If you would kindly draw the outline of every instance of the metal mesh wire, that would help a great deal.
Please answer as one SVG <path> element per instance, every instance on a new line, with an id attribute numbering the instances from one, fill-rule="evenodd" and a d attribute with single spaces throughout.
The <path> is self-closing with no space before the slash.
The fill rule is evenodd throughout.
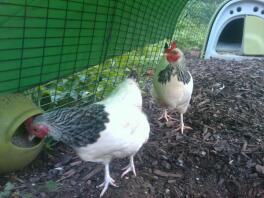
<path id="1" fill-rule="evenodd" d="M 120 83 L 131 69 L 136 69 L 142 76 L 149 68 L 153 68 L 160 58 L 162 48 L 163 50 L 164 41 L 160 42 L 160 43 L 135 50 L 105 61 L 102 63 L 84 70 L 80 72 L 76 72 L 72 75 L 66 78 L 55 80 L 43 85 L 28 90 L 24 93 L 29 96 L 41 107 L 46 110 L 67 105 L 67 106 L 82 102 L 89 103 L 101 99 L 109 94 L 118 83 Z M 141 83 L 143 83 L 145 79 L 141 79 Z"/>
<path id="2" fill-rule="evenodd" d="M 187 4 L 187 0 L 176 1 L 172 0 L 162 1 L 152 0 L 148 1 L 136 0 L 98 0 L 94 1 L 84 0 L 48 0 L 44 1 L 38 0 L 2 0 L 0 4 L 0 39 L 2 43 L 0 47 L 0 92 L 6 92 L 23 91 L 45 110 L 80 102 L 89 102 L 105 97 L 125 76 L 127 71 L 133 68 L 143 75 L 148 68 L 153 68 L 158 61 L 166 39 L 175 38 L 182 48 L 201 47 L 205 37 L 205 29 L 214 10 L 204 16 L 205 4 L 209 4 L 216 9 L 219 1 L 212 2 L 208 0 L 191 0 Z M 193 28 L 201 30 L 194 33 Z"/>
<path id="3" fill-rule="evenodd" d="M 202 49 L 203 46 L 206 39 L 208 27 L 210 21 L 214 14 L 216 10 L 223 2 L 223 0 L 190 0 L 186 5 L 182 11 L 177 23 L 175 30 L 176 30 L 172 38 L 177 41 L 178 45 L 185 49 L 192 49 L 190 48 L 198 49 Z"/>

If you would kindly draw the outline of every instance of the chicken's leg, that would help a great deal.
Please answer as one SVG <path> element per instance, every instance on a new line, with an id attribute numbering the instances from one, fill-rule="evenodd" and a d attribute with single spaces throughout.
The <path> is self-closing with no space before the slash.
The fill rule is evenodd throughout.
<path id="1" fill-rule="evenodd" d="M 164 118 L 166 121 L 167 122 L 170 120 L 168 119 L 173 120 L 178 120 L 174 118 L 169 115 L 168 116 L 168 112 L 167 109 L 165 109 L 163 114 L 162 115 L 158 120 L 160 120 Z"/>
<path id="2" fill-rule="evenodd" d="M 130 163 L 124 168 L 121 170 L 126 170 L 122 173 L 121 178 L 122 178 L 128 173 L 129 173 L 131 170 L 136 177 L 136 173 L 134 163 L 134 156 L 132 156 L 134 155 L 130 156 Z"/>
<path id="3" fill-rule="evenodd" d="M 114 179 L 111 178 L 109 170 L 109 163 L 105 164 L 105 179 L 103 183 L 96 187 L 103 187 L 103 189 L 100 195 L 101 198 L 107 190 L 109 185 L 109 184 L 115 187 L 118 187 L 115 183 Z"/>
<path id="4" fill-rule="evenodd" d="M 176 131 L 181 130 L 182 135 L 184 130 L 184 129 L 188 129 L 192 130 L 192 128 L 188 126 L 185 126 L 183 120 L 183 115 L 181 112 L 180 117 L 180 125 L 176 130 Z"/>

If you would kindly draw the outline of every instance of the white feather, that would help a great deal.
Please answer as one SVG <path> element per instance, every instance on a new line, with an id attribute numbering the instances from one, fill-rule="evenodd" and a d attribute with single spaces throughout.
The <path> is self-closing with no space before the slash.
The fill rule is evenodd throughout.
<path id="1" fill-rule="evenodd" d="M 150 129 L 148 121 L 146 115 L 142 112 L 141 108 L 142 104 L 142 98 L 140 90 L 135 82 L 131 79 L 127 79 L 122 83 L 118 87 L 107 99 L 99 103 L 107 105 L 105 110 L 109 113 L 110 122 L 106 123 L 106 129 L 100 133 L 100 137 L 96 143 L 83 147 L 76 149 L 77 152 L 82 159 L 86 161 L 101 162 L 105 163 L 110 162 L 112 158 L 120 158 L 136 154 L 143 144 L 148 140 Z"/>
<path id="2" fill-rule="evenodd" d="M 130 105 L 138 107 L 141 109 L 142 103 L 142 97 L 141 92 L 137 84 L 134 80 L 130 79 L 125 79 L 110 95 L 110 96 L 103 101 L 98 103 L 107 105 L 118 104 L 122 104 L 130 106 Z"/>

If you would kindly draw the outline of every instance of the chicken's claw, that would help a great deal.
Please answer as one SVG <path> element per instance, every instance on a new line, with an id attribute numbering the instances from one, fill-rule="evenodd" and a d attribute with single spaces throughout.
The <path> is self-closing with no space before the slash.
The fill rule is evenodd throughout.
<path id="1" fill-rule="evenodd" d="M 115 184 L 115 180 L 111 178 L 113 177 L 110 176 L 109 169 L 109 163 L 105 164 L 105 179 L 103 183 L 97 186 L 97 188 L 103 187 L 103 189 L 100 195 L 101 198 L 107 190 L 110 184 L 111 185 L 115 187 L 119 187 Z"/>
<path id="2" fill-rule="evenodd" d="M 109 186 L 110 185 L 116 187 L 117 187 L 119 186 L 115 184 L 115 180 L 110 177 L 106 177 L 104 182 L 96 187 L 99 188 L 103 187 L 103 191 L 102 189 L 100 196 L 101 198 L 107 190 Z"/>
<path id="3" fill-rule="evenodd" d="M 176 132 L 177 131 L 181 130 L 182 135 L 184 130 L 184 129 L 188 129 L 192 130 L 192 128 L 188 126 L 185 126 L 184 123 L 183 119 L 183 115 L 181 112 L 180 116 L 181 120 L 180 118 L 180 123 L 179 127 L 176 128 Z"/>
<path id="4" fill-rule="evenodd" d="M 184 129 L 191 130 L 193 130 L 191 127 L 180 124 L 179 127 L 176 128 L 176 132 L 177 131 L 181 130 L 182 135 L 184 130 Z"/>
<path id="5" fill-rule="evenodd" d="M 173 121 L 177 121 L 178 120 L 174 118 L 169 115 L 168 114 L 167 110 L 164 110 L 164 113 L 161 115 L 162 116 L 157 119 L 160 120 L 165 119 L 167 123 L 169 120 L 169 119 Z"/>
<path id="6" fill-rule="evenodd" d="M 122 169 L 122 170 L 126 170 L 122 173 L 121 178 L 122 178 L 128 173 L 129 173 L 131 170 L 136 177 L 136 173 L 135 169 L 133 156 L 130 157 L 130 162 L 127 166 Z"/>

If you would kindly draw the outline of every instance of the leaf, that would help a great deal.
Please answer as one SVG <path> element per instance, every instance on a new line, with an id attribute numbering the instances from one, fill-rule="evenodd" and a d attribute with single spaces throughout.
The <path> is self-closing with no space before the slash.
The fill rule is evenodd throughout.
<path id="1" fill-rule="evenodd" d="M 0 192 L 0 198 L 6 198 L 10 196 L 11 190 L 13 190 L 13 189 L 15 185 L 10 182 L 7 182 L 5 185 L 4 191 Z"/>
<path id="2" fill-rule="evenodd" d="M 52 181 L 47 181 L 44 185 L 39 187 L 39 191 L 46 192 L 55 192 L 59 190 L 59 184 L 57 182 L 50 180 Z"/>
<path id="3" fill-rule="evenodd" d="M 3 190 L 7 191 L 11 191 L 14 187 L 15 185 L 10 182 L 7 182 L 5 186 L 5 189 Z"/>

